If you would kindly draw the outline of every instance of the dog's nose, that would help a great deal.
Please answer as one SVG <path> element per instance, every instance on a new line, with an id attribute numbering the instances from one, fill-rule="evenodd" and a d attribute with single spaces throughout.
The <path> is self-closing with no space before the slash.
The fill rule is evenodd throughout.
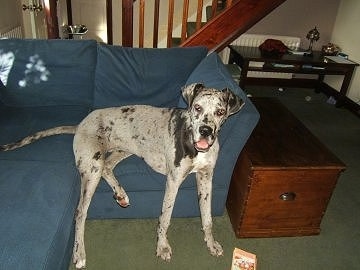
<path id="1" fill-rule="evenodd" d="M 202 126 L 199 128 L 199 132 L 202 136 L 206 137 L 212 135 L 213 129 L 211 127 L 207 126 Z"/>

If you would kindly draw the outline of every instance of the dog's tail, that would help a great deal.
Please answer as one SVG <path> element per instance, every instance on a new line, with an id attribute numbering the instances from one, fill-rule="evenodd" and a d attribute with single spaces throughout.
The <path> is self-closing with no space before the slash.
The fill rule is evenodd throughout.
<path id="1" fill-rule="evenodd" d="M 21 140 L 17 141 L 18 142 L 2 145 L 0 145 L 0 151 L 9 151 L 32 143 L 33 142 L 43 138 L 55 135 L 66 134 L 75 134 L 77 127 L 78 126 L 61 126 L 53 128 L 37 132 L 32 135 L 26 137 Z"/>

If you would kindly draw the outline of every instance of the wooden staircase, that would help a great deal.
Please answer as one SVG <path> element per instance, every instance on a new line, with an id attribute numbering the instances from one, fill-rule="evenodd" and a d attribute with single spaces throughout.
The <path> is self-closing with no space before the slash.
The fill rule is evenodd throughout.
<path id="1" fill-rule="evenodd" d="M 220 51 L 228 45 L 234 40 L 249 29 L 281 4 L 287 0 L 237 0 L 213 18 L 203 27 L 197 31 L 180 45 L 184 47 L 189 46 L 196 46 L 200 45 L 205 46 L 211 51 Z"/>
<path id="2" fill-rule="evenodd" d="M 185 38 L 187 38 L 191 36 L 197 31 L 201 28 L 205 26 L 207 22 L 211 20 L 213 18 L 218 14 L 222 12 L 226 7 L 226 3 L 229 3 L 229 1 L 223 0 L 218 0 L 217 2 L 213 1 L 212 5 L 209 5 L 205 7 L 206 18 L 206 22 L 200 21 L 200 23 L 196 21 L 187 21 L 186 24 L 186 34 Z M 174 47 L 181 46 L 181 43 L 185 41 L 184 36 L 183 38 L 179 37 L 173 37 L 172 40 L 172 46 Z"/>
<path id="3" fill-rule="evenodd" d="M 168 0 L 167 28 L 166 47 L 181 46 L 181 47 L 194 46 L 206 46 L 211 51 L 220 51 L 272 11 L 287 0 L 213 0 L 204 7 L 204 0 L 197 0 L 196 20 L 189 21 L 189 0 Z M 122 46 L 130 47 L 134 46 L 134 4 L 139 8 L 138 13 L 138 33 L 135 33 L 138 38 L 138 47 L 144 47 L 145 25 L 145 15 L 146 5 L 153 5 L 153 20 L 152 47 L 158 47 L 159 41 L 159 26 L 160 8 L 161 0 L 148 1 L 142 0 L 122 0 Z M 107 0 L 108 39 L 108 43 L 112 45 L 112 0 Z M 182 12 L 181 29 L 181 37 L 174 37 L 174 15 L 177 12 Z M 175 1 L 183 1 L 182 10 L 174 10 Z M 206 13 L 206 22 L 202 21 L 204 9 Z"/>

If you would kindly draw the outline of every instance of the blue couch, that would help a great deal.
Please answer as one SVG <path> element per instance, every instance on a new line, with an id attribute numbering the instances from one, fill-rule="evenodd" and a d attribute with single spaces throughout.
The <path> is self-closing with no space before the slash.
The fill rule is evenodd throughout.
<path id="1" fill-rule="evenodd" d="M 203 82 L 206 86 L 222 89 L 226 87 L 231 89 L 245 101 L 245 105 L 239 113 L 231 117 L 224 125 L 220 134 L 221 149 L 214 177 L 212 210 L 214 215 L 222 215 L 232 172 L 238 155 L 257 122 L 259 116 L 253 105 L 234 82 L 216 53 L 209 54 L 204 47 L 160 49 L 141 49 L 104 45 L 88 40 L 27 40 L 5 39 L 0 42 L 0 145 L 13 142 L 37 131 L 60 125 L 77 125 L 92 109 L 129 104 L 146 104 L 169 107 L 186 106 L 180 95 L 182 86 L 195 82 Z M 44 139 L 14 151 L 0 152 L 0 269 L 67 269 L 70 261 L 73 241 L 73 219 L 79 196 L 80 185 L 79 176 L 74 163 L 71 135 L 61 135 Z M 115 168 L 115 174 L 127 191 L 132 205 L 126 209 L 120 208 L 112 198 L 112 190 L 102 181 L 99 185 L 89 210 L 89 218 L 140 218 L 159 217 L 165 185 L 165 177 L 153 171 L 139 158 L 133 156 L 126 159 Z M 192 174 L 184 183 L 179 192 L 173 216 L 178 217 L 188 217 L 199 216 L 195 182 Z"/>

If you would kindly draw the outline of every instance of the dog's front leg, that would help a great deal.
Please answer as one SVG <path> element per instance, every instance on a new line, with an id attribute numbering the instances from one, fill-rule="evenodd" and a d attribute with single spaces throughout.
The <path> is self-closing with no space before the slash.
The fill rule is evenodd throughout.
<path id="1" fill-rule="evenodd" d="M 177 181 L 170 175 L 168 175 L 167 178 L 165 193 L 162 208 L 162 212 L 159 218 L 159 222 L 157 232 L 158 236 L 157 245 L 156 255 L 165 261 L 169 262 L 171 258 L 172 252 L 171 247 L 168 241 L 167 236 L 167 231 L 170 225 L 170 221 L 176 197 L 181 181 Z"/>
<path id="2" fill-rule="evenodd" d="M 212 185 L 213 169 L 204 169 L 196 173 L 197 186 L 200 211 L 201 213 L 202 227 L 204 234 L 204 239 L 210 252 L 214 256 L 223 256 L 223 251 L 222 246 L 216 241 L 214 239 L 212 232 L 212 218 L 211 213 L 212 191 Z"/>

